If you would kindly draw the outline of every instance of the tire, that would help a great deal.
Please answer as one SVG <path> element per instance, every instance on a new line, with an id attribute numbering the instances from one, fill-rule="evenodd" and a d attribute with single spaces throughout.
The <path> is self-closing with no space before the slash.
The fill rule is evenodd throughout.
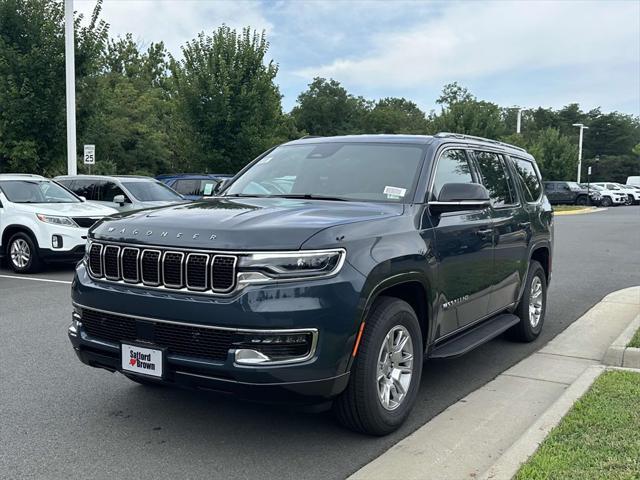
<path id="1" fill-rule="evenodd" d="M 422 369 L 423 355 L 422 333 L 416 314 L 410 305 L 402 300 L 390 297 L 380 297 L 375 302 L 365 322 L 363 333 L 351 371 L 349 383 L 346 389 L 334 402 L 333 409 L 339 423 L 352 430 L 371 435 L 386 435 L 396 430 L 407 418 L 415 402 L 419 388 Z M 391 335 L 391 343 L 401 343 L 402 336 L 408 336 L 405 346 L 399 353 L 404 360 L 397 359 L 397 364 L 386 353 L 389 346 L 386 335 Z M 386 374 L 396 373 L 408 365 L 411 370 L 411 377 L 399 377 L 394 383 Z M 410 341 L 412 356 L 411 361 L 406 360 Z M 395 385 L 400 385 L 405 391 L 404 396 L 400 395 Z M 380 357 L 384 359 L 384 363 L 379 362 Z M 386 401 L 387 407 L 382 403 Z"/>
<path id="2" fill-rule="evenodd" d="M 538 337 L 542 330 L 546 313 L 547 297 L 547 285 L 546 274 L 543 268 L 539 262 L 532 260 L 529 269 L 523 294 L 521 299 L 514 313 L 520 318 L 520 322 L 509 330 L 510 337 L 514 340 L 524 342 L 532 342 Z M 537 309 L 532 308 L 532 301 L 537 305 L 538 297 L 540 302 Z M 533 296 L 531 291 L 538 291 L 539 288 L 540 296 Z M 533 316 L 537 312 L 539 316 Z"/>
<path id="3" fill-rule="evenodd" d="M 604 207 L 610 207 L 612 204 L 612 200 L 610 197 L 606 196 L 602 198 L 601 202 L 601 206 Z"/>
<path id="4" fill-rule="evenodd" d="M 584 206 L 588 205 L 588 197 L 584 195 L 579 195 L 576 199 L 575 204 L 577 205 Z"/>
<path id="5" fill-rule="evenodd" d="M 16 273 L 34 273 L 40 270 L 43 265 L 39 256 L 36 244 L 28 234 L 22 232 L 18 232 L 11 237 L 7 245 L 6 256 L 9 267 Z"/>

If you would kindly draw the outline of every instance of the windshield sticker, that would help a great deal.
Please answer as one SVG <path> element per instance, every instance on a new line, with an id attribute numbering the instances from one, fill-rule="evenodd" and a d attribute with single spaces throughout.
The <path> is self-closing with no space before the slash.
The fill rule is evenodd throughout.
<path id="1" fill-rule="evenodd" d="M 203 194 L 206 196 L 210 196 L 212 193 L 214 186 L 214 184 L 212 183 L 208 183 L 204 185 L 204 190 Z"/>
<path id="2" fill-rule="evenodd" d="M 387 198 L 393 199 L 397 199 L 405 196 L 406 192 L 406 189 L 392 186 L 385 186 L 383 193 L 387 196 Z"/>

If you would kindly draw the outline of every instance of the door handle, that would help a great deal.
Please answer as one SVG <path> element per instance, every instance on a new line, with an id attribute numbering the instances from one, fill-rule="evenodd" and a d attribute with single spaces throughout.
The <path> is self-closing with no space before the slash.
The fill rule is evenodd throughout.
<path id="1" fill-rule="evenodd" d="M 479 230 L 478 229 L 477 234 L 481 236 L 485 236 L 493 233 L 493 229 L 491 228 L 487 229 Z"/>
<path id="2" fill-rule="evenodd" d="M 531 222 L 526 221 L 528 222 L 522 222 L 518 223 L 518 226 L 521 228 L 525 229 L 530 227 L 531 223 Z"/>

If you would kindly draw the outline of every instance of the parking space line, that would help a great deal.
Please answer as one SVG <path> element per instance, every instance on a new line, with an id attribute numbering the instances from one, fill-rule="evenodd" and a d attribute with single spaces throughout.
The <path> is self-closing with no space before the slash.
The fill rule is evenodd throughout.
<path id="1" fill-rule="evenodd" d="M 69 281 L 49 279 L 36 277 L 21 276 L 9 275 L 0 274 L 0 278 L 6 278 L 23 280 L 27 280 L 44 282 L 55 283 L 66 284 L 70 284 L 73 282 Z"/>

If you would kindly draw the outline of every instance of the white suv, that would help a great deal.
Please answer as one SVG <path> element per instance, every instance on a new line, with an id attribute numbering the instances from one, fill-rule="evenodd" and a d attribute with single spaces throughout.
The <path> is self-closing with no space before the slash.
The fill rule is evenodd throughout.
<path id="1" fill-rule="evenodd" d="M 45 261 L 71 261 L 78 260 L 83 257 L 88 228 L 103 217 L 116 213 L 115 209 L 87 202 L 56 183 L 38 175 L 14 174 L 0 174 L 0 256 L 6 256 L 10 267 L 17 273 L 28 273 L 37 271 Z"/>

